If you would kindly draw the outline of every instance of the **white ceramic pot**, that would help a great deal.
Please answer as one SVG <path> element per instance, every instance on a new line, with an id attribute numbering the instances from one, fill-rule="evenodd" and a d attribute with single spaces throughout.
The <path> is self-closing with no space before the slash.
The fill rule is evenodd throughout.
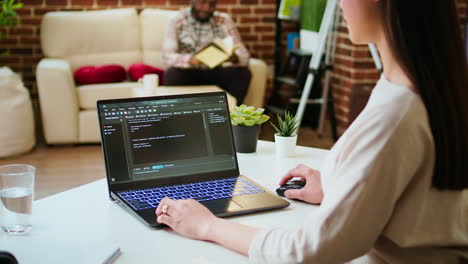
<path id="1" fill-rule="evenodd" d="M 277 134 L 275 134 L 275 148 L 276 156 L 280 158 L 285 158 L 294 156 L 297 140 L 297 135 L 292 136 L 288 137 L 280 136 Z"/>

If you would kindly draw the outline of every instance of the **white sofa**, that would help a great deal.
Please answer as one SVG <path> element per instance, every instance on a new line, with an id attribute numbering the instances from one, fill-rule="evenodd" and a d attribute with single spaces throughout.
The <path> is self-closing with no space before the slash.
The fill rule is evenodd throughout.
<path id="1" fill-rule="evenodd" d="M 161 50 L 165 29 L 169 18 L 174 15 L 176 11 L 149 8 L 142 10 L 139 15 L 134 8 L 92 11 L 50 12 L 44 15 L 40 29 L 42 50 L 45 56 L 37 66 L 36 75 L 45 140 L 49 144 L 88 143 L 100 142 L 97 116 L 95 108 L 96 101 L 100 99 L 120 98 L 131 97 L 133 89 L 137 84 L 134 82 L 88 85 L 77 86 L 74 81 L 73 71 L 82 66 L 88 65 L 119 64 L 126 68 L 133 63 L 144 63 L 162 68 Z M 249 67 L 252 73 L 252 78 L 244 104 L 263 107 L 267 74 L 267 66 L 263 61 L 251 58 Z"/>

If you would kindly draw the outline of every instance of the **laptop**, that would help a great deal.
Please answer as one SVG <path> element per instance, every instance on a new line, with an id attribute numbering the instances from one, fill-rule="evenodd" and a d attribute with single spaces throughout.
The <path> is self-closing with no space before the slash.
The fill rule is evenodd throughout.
<path id="1" fill-rule="evenodd" d="M 289 203 L 245 176 L 239 175 L 239 168 L 232 133 L 226 92 L 205 93 L 105 100 L 98 100 L 97 106 L 106 171 L 109 195 L 111 200 L 115 201 L 147 225 L 153 227 L 161 227 L 156 221 L 155 209 L 164 197 L 175 199 L 195 199 L 212 211 L 216 215 L 222 217 L 287 207 Z"/>

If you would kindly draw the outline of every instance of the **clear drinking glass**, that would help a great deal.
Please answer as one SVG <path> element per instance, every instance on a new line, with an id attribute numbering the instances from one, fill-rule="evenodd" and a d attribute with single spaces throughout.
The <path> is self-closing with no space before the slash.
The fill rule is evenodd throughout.
<path id="1" fill-rule="evenodd" d="M 8 233 L 13 234 L 23 234 L 28 232 L 32 226 L 32 208 L 34 192 L 34 184 L 35 168 L 29 165 L 21 164 L 14 164 L 12 165 L 0 166 L 0 222 L 3 230 Z"/>

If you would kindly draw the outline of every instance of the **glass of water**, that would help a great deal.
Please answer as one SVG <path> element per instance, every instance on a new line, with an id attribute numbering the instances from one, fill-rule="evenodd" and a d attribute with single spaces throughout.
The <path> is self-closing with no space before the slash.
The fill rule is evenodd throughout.
<path id="1" fill-rule="evenodd" d="M 19 164 L 0 166 L 0 221 L 2 228 L 6 233 L 15 234 L 23 234 L 28 232 L 32 226 L 32 208 L 34 189 L 34 184 L 35 168 L 29 165 Z"/>

